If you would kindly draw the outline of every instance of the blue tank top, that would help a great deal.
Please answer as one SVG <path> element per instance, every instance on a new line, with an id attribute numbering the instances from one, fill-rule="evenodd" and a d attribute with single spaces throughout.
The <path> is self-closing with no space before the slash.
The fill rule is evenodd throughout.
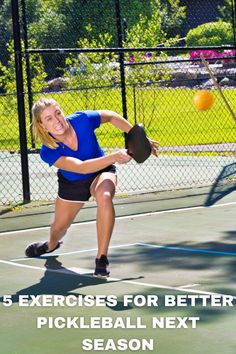
<path id="1" fill-rule="evenodd" d="M 71 149 L 67 146 L 61 142 L 58 143 L 58 147 L 55 149 L 50 148 L 44 145 L 43 144 L 40 151 L 40 155 L 43 161 L 47 163 L 51 166 L 62 156 L 68 156 L 76 158 L 83 161 L 104 156 L 104 153 L 99 144 L 95 135 L 94 130 L 100 126 L 100 114 L 96 111 L 81 111 L 70 115 L 66 118 L 72 126 L 77 136 L 78 142 L 78 149 L 75 151 Z M 63 177 L 70 181 L 81 180 L 91 177 L 97 173 L 81 174 L 72 172 L 61 169 L 59 170 Z"/>

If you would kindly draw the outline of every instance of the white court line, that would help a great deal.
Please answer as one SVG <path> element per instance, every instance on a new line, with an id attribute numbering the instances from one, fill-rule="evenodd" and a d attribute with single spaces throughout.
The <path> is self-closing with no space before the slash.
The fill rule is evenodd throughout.
<path id="1" fill-rule="evenodd" d="M 236 256 L 236 252 L 231 252 L 219 251 L 203 249 L 197 249 L 185 247 L 176 247 L 171 246 L 159 245 L 143 242 L 138 242 L 134 243 L 122 244 L 114 246 L 110 246 L 109 249 L 113 249 L 126 247 L 137 246 L 141 246 L 166 250 L 183 251 L 187 252 L 200 253 L 207 254 L 232 256 L 234 257 Z M 87 249 L 75 251 L 61 253 L 57 253 L 43 254 L 43 259 L 52 257 L 61 256 L 66 256 L 74 254 L 78 254 L 92 252 L 97 251 L 97 248 L 90 248 L 92 249 Z M 21 261 L 29 261 L 33 259 L 29 257 L 25 257 L 23 258 L 19 258 L 11 259 L 10 261 L 14 262 Z M 41 257 L 36 257 L 37 259 Z"/>
<path id="2" fill-rule="evenodd" d="M 232 296 L 233 299 L 236 299 L 236 296 L 231 295 L 212 292 L 191 289 L 185 289 L 181 287 L 174 287 L 148 283 L 122 279 L 116 278 L 110 278 L 110 277 L 106 279 L 106 283 L 109 282 L 113 282 L 129 284 L 144 287 L 160 289 L 169 290 L 180 292 L 197 294 L 204 295 L 211 295 L 209 296 L 215 295 L 223 297 L 226 296 Z M 61 269 L 51 269 L 40 267 L 25 265 L 16 263 L 9 261 L 0 260 L 0 264 L 1 263 L 21 268 L 32 269 L 44 271 L 48 271 L 58 273 L 62 273 L 66 274 L 71 275 L 70 271 L 74 273 L 72 275 L 78 274 L 78 276 L 83 276 L 89 278 L 98 279 L 100 278 L 96 278 L 92 275 L 93 271 L 92 270 L 76 268 L 69 268 L 63 270 Z M 87 274 L 87 272 L 91 273 L 92 274 Z M 79 271 L 78 273 L 76 272 Z"/>
<path id="3" fill-rule="evenodd" d="M 87 249 L 75 251 L 68 252 L 62 253 L 55 253 L 45 254 L 43 255 L 43 259 L 58 256 L 65 256 L 73 254 L 77 254 L 91 252 L 96 251 L 99 249 L 97 248 L 93 248 L 91 249 Z M 122 244 L 114 246 L 110 246 L 109 249 L 121 248 L 125 247 L 129 247 L 134 246 L 139 244 L 137 243 L 129 243 L 127 244 Z M 31 260 L 33 259 L 29 257 L 25 257 L 23 258 L 18 258 L 10 260 L 11 262 L 20 261 L 24 261 Z M 40 257 L 36 257 L 36 259 L 40 259 Z"/>
<path id="4" fill-rule="evenodd" d="M 142 246 L 146 247 L 171 250 L 179 251 L 183 251 L 190 252 L 208 254 L 219 255 L 236 256 L 236 252 L 231 252 L 219 251 L 203 249 L 197 249 L 185 247 L 176 247 L 171 246 L 159 245 L 143 242 L 138 242 L 134 243 L 122 244 L 114 246 L 110 246 L 109 249 L 113 249 L 125 247 L 138 246 Z M 74 254 L 78 254 L 97 251 L 97 248 L 93 248 L 91 249 L 87 249 L 75 251 L 60 253 L 55 253 L 45 254 L 44 253 L 43 258 L 48 258 L 58 256 L 66 256 Z M 12 262 L 19 261 L 29 261 L 33 258 L 27 257 L 23 257 L 25 258 L 21 258 L 11 259 Z M 35 257 L 38 258 L 40 257 Z"/>
<path id="5" fill-rule="evenodd" d="M 158 215 L 162 214 L 175 213 L 190 211 L 194 210 L 205 209 L 215 208 L 233 205 L 236 205 L 236 202 L 229 202 L 231 203 L 217 204 L 210 207 L 200 206 L 187 208 L 173 209 L 154 212 L 143 213 L 125 216 L 117 216 L 115 220 L 131 219 L 146 216 Z M 20 233 L 24 233 L 33 231 L 44 230 L 50 229 L 50 225 L 45 227 L 41 227 L 26 229 L 4 232 L 0 232 L 0 237 L 6 235 L 14 235 Z M 96 220 L 90 220 L 92 221 L 72 223 L 71 227 L 76 227 L 79 225 L 87 225 L 96 223 Z"/>
<path id="6" fill-rule="evenodd" d="M 79 274 L 77 275 L 81 274 L 82 275 L 87 273 L 91 273 L 93 272 L 89 269 L 75 268 L 71 268 L 53 269 L 43 267 L 33 266 L 15 263 L 11 261 L 0 260 L 0 264 L 1 263 L 14 266 L 21 268 L 31 269 L 38 270 L 53 272 L 57 273 L 72 274 L 72 275 Z M 74 274 L 71 273 L 73 272 Z"/>
<path id="7" fill-rule="evenodd" d="M 200 286 L 200 284 L 186 284 L 188 285 L 179 286 L 179 288 L 183 289 L 192 288 L 198 286 Z"/>

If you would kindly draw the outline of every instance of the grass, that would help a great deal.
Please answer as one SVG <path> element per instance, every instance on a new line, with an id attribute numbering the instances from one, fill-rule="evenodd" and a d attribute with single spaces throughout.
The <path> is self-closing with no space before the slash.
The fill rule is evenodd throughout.
<path id="1" fill-rule="evenodd" d="M 207 111 L 197 111 L 193 105 L 193 97 L 196 91 L 187 89 L 157 89 L 151 88 L 139 89 L 127 88 L 127 105 L 128 117 L 131 122 L 142 122 L 146 129 L 148 136 L 159 141 L 162 146 L 177 145 L 187 145 L 221 143 L 228 143 L 236 141 L 236 125 L 229 113 L 217 91 L 213 91 L 215 98 L 215 102 L 212 108 Z M 66 115 L 78 110 L 91 109 L 109 109 L 118 112 L 122 114 L 121 95 L 120 89 L 103 89 L 56 93 L 48 95 L 56 99 L 62 106 Z M 4 97 L 0 97 L 0 117 L 1 131 L 0 150 L 19 149 L 19 133 L 16 100 L 14 97 L 8 98 Z M 115 147 L 124 145 L 123 133 L 112 126 L 106 124 L 97 130 L 97 135 L 102 147 Z M 235 110 L 236 94 L 236 90 L 224 90 L 224 94 L 229 102 L 233 110 Z M 27 114 L 27 133 L 30 149 L 30 143 L 29 114 Z M 40 97 L 35 95 L 34 100 Z"/>

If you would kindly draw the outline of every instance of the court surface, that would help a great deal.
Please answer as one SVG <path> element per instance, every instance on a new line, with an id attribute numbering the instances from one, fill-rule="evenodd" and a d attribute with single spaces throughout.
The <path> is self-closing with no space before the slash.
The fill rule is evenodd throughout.
<path id="1" fill-rule="evenodd" d="M 236 354 L 235 328 L 236 324 L 236 243 L 235 192 L 210 209 L 199 206 L 186 207 L 117 217 L 109 254 L 111 269 L 111 276 L 107 281 L 92 277 L 96 252 L 96 225 L 94 221 L 86 221 L 73 224 L 64 240 L 63 247 L 46 257 L 31 259 L 24 257 L 24 249 L 31 242 L 48 239 L 49 226 L 32 228 L 28 224 L 22 229 L 0 233 L 0 277 L 1 289 L 0 314 L 1 318 L 0 331 L 0 354 L 74 354 L 87 352 L 92 353 L 104 351 L 108 353 L 121 352 L 125 353 L 146 352 L 165 354 L 223 354 Z M 100 340 L 96 347 L 83 347 L 84 339 L 89 339 L 90 344 L 94 338 Z M 171 295 L 174 300 L 182 301 L 176 306 L 167 306 Z M 49 318 L 54 322 L 38 328 L 39 322 Z M 126 340 L 127 348 L 116 347 L 119 339 Z M 108 318 L 116 328 L 107 328 L 103 318 Z M 102 299 L 99 304 L 89 303 L 88 299 Z M 63 301 L 53 306 L 52 302 L 59 298 Z M 97 319 L 95 328 L 91 328 L 91 322 Z M 153 348 L 145 346 L 148 341 L 153 344 Z M 13 302 L 8 306 L 9 299 Z"/>

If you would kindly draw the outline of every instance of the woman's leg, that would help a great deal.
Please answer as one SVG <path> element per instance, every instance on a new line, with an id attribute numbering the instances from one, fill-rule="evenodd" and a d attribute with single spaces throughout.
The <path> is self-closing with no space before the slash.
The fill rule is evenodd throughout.
<path id="1" fill-rule="evenodd" d="M 55 213 L 54 220 L 51 226 L 50 233 L 50 238 L 49 242 L 45 241 L 46 242 L 36 242 L 29 245 L 27 247 L 25 250 L 26 257 L 37 257 L 48 252 L 50 252 L 56 249 L 60 246 L 59 241 L 65 234 L 67 230 L 73 221 L 76 215 L 84 204 L 83 202 L 70 202 L 57 198 L 55 205 Z"/>
<path id="2" fill-rule="evenodd" d="M 91 186 L 91 195 L 95 198 L 97 205 L 97 215 L 96 219 L 97 231 L 98 249 L 97 258 L 99 258 L 103 255 L 107 256 L 110 241 L 114 225 L 115 219 L 115 213 L 113 203 L 113 197 L 115 193 L 116 179 L 116 175 L 108 172 L 104 172 L 96 178 Z"/>
<path id="3" fill-rule="evenodd" d="M 75 217 L 80 210 L 84 204 L 84 203 L 80 202 L 76 202 L 66 201 L 62 199 L 58 198 L 57 199 L 55 203 L 55 209 L 54 220 L 52 224 L 51 223 L 50 236 L 50 240 L 48 244 L 48 251 L 52 250 L 53 249 L 57 246 L 59 240 L 61 240 L 64 235 L 65 235 L 68 228 L 69 228 Z"/>

